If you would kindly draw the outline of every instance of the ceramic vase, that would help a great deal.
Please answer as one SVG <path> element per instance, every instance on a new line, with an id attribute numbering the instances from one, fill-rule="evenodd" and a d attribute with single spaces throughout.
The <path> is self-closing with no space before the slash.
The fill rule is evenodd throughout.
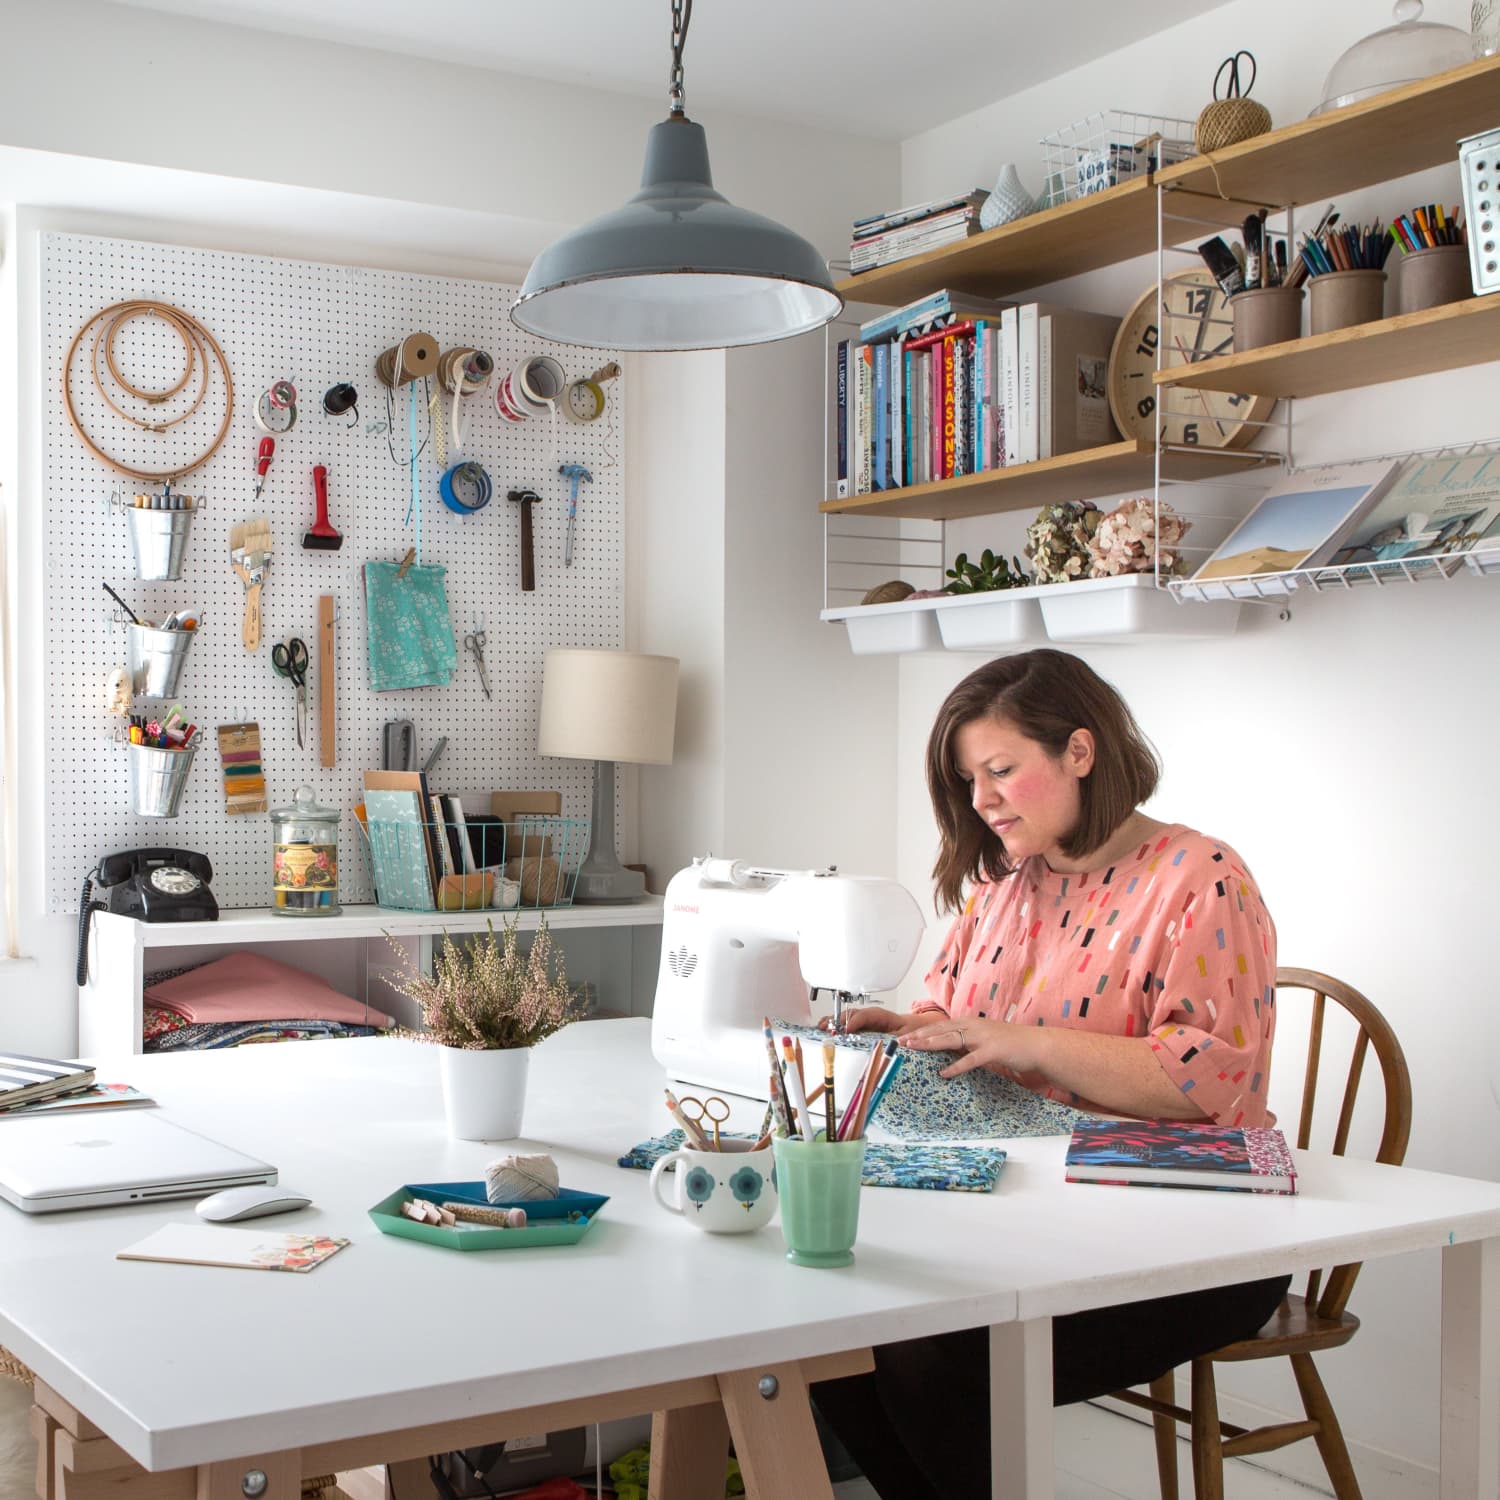
<path id="1" fill-rule="evenodd" d="M 989 229 L 1017 220 L 1037 211 L 1037 203 L 1022 185 L 1015 164 L 1007 163 L 1001 169 L 994 187 L 982 206 L 980 214 L 981 228 Z"/>
<path id="2" fill-rule="evenodd" d="M 528 1048 L 472 1050 L 440 1046 L 439 1051 L 445 1115 L 450 1136 L 463 1140 L 494 1141 L 515 1139 L 521 1135 L 530 1053 Z"/>

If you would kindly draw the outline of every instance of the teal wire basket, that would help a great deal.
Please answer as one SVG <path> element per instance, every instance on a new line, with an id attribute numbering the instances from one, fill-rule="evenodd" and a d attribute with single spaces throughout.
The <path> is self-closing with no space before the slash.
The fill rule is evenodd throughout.
<path id="1" fill-rule="evenodd" d="M 579 870 L 589 842 L 590 820 L 551 816 L 519 816 L 506 821 L 488 818 L 462 822 L 363 820 L 361 826 L 378 904 L 395 910 L 458 911 L 545 909 L 572 906 Z"/>

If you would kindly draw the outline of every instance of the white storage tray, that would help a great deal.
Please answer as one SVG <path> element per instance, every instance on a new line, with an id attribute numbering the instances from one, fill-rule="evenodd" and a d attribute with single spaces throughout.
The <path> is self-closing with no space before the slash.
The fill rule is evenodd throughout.
<path id="1" fill-rule="evenodd" d="M 820 618 L 825 621 L 842 621 L 846 624 L 851 650 L 856 654 L 882 654 L 940 650 L 944 647 L 939 631 L 936 612 L 949 601 L 941 598 L 926 599 L 822 610 Z"/>
<path id="2" fill-rule="evenodd" d="M 1041 586 L 1013 590 L 1000 590 L 974 595 L 953 596 L 943 602 L 936 616 L 943 645 L 949 650 L 986 650 L 1013 646 L 1045 639 L 1039 599 L 1044 590 Z"/>
<path id="3" fill-rule="evenodd" d="M 1040 592 L 1041 610 L 1048 637 L 1056 643 L 1116 643 L 1133 638 L 1215 638 L 1234 634 L 1241 605 L 1237 602 L 1180 603 L 1144 573 L 1081 581 L 1044 587 Z"/>

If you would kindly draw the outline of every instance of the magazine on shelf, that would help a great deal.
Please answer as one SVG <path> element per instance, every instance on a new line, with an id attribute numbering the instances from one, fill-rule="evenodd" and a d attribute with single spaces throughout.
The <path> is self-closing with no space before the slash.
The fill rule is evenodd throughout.
<path id="1" fill-rule="evenodd" d="M 1272 1127 L 1229 1127 L 1172 1121 L 1086 1120 L 1074 1127 L 1065 1160 L 1067 1182 L 1202 1189 L 1284 1195 L 1296 1193 L 1296 1171 L 1282 1131 Z"/>
<path id="2" fill-rule="evenodd" d="M 1394 460 L 1318 468 L 1291 474 L 1274 486 L 1232 531 L 1192 577 L 1193 585 L 1217 584 L 1214 588 L 1200 588 L 1205 597 L 1252 597 L 1288 591 L 1288 581 L 1280 576 L 1326 561 L 1367 511 L 1377 504 L 1394 481 L 1399 466 Z"/>
<path id="3" fill-rule="evenodd" d="M 1413 457 L 1403 464 L 1390 490 L 1356 524 L 1326 560 L 1330 567 L 1371 566 L 1354 570 L 1355 577 L 1392 573 L 1415 577 L 1427 572 L 1450 574 L 1464 565 L 1459 554 L 1496 545 L 1484 537 L 1500 520 L 1500 452 L 1486 451 L 1459 456 Z"/>

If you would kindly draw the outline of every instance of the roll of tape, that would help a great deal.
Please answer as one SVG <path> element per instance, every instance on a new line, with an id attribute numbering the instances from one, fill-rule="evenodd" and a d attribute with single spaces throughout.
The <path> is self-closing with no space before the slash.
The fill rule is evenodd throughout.
<path id="1" fill-rule="evenodd" d="M 297 421 L 297 407 L 295 403 L 295 388 L 288 382 L 279 382 L 259 394 L 254 411 L 257 423 L 268 434 L 279 435 L 290 431 Z M 289 392 L 291 399 L 285 399 Z"/>
<path id="2" fill-rule="evenodd" d="M 582 424 L 590 423 L 599 419 L 605 410 L 606 397 L 601 384 L 585 376 L 570 383 L 560 404 L 570 420 Z"/>
<path id="3" fill-rule="evenodd" d="M 459 514 L 471 514 L 486 507 L 492 498 L 493 484 L 487 472 L 479 463 L 467 461 L 452 467 L 443 474 L 440 483 L 440 495 L 447 508 Z"/>

